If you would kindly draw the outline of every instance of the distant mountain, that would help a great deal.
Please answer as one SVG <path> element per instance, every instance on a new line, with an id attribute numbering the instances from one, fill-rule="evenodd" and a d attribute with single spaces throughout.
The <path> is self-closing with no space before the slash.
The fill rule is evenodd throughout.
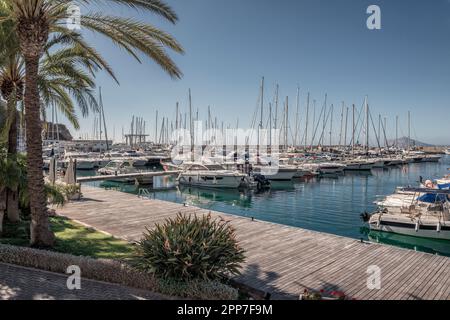
<path id="1" fill-rule="evenodd" d="M 411 139 L 410 142 L 409 146 L 426 147 L 433 147 L 434 145 L 422 142 L 417 140 Z M 398 146 L 401 148 L 407 148 L 408 146 L 408 137 L 403 137 L 398 139 Z M 395 144 L 395 140 L 390 140 L 388 141 L 390 145 L 394 145 Z"/>

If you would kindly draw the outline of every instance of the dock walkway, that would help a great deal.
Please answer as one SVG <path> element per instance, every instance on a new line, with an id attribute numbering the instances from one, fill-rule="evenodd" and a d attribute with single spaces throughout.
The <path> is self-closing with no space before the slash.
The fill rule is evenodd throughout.
<path id="1" fill-rule="evenodd" d="M 151 199 L 142 199 L 134 195 L 112 190 L 83 186 L 83 200 L 70 203 L 56 211 L 60 214 L 118 237 L 131 241 L 139 240 L 146 226 L 151 228 L 155 223 L 162 223 L 166 218 L 173 217 L 178 213 L 211 214 L 229 221 L 235 227 L 239 241 L 246 251 L 246 260 L 242 274 L 235 279 L 240 283 L 271 294 L 272 298 L 297 299 L 304 289 L 308 289 L 345 292 L 349 296 L 356 299 L 431 299 L 450 300 L 450 258 L 374 243 L 363 243 L 354 239 L 261 221 L 253 221 L 248 218 L 192 207 L 187 207 L 181 204 Z M 381 290 L 371 290 L 367 287 L 368 267 L 376 265 L 381 269 Z"/>

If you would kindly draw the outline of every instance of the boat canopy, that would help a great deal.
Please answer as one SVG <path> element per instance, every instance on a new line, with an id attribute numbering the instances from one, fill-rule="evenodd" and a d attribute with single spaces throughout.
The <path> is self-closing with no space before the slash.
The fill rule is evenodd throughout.
<path id="1" fill-rule="evenodd" d="M 425 193 L 430 194 L 435 194 L 450 195 L 450 190 L 448 189 L 438 189 L 420 188 L 405 187 L 403 188 L 399 188 L 400 191 L 407 192 Z"/>
<path id="2" fill-rule="evenodd" d="M 450 183 L 445 183 L 447 184 L 438 184 L 438 188 L 441 189 L 450 189 Z"/>
<path id="3" fill-rule="evenodd" d="M 417 200 L 422 202 L 431 203 L 443 203 L 447 201 L 447 196 L 444 194 L 434 194 L 428 193 L 419 197 Z"/>

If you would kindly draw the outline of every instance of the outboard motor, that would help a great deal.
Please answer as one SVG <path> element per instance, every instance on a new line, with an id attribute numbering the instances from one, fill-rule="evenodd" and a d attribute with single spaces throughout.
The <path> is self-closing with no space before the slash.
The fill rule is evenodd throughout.
<path id="1" fill-rule="evenodd" d="M 257 191 L 269 189 L 270 187 L 270 181 L 267 179 L 266 179 L 264 175 L 259 174 L 255 174 L 254 173 L 253 178 L 257 184 Z"/>
<path id="2" fill-rule="evenodd" d="M 366 211 L 360 215 L 361 219 L 365 222 L 368 222 L 370 219 L 371 215 L 367 212 Z"/>

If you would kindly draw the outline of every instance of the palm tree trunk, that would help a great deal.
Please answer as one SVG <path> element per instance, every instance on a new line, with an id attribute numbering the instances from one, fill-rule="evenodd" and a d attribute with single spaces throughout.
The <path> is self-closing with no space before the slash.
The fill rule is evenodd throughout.
<path id="1" fill-rule="evenodd" d="M 7 213 L 7 217 L 9 222 L 16 223 L 20 221 L 19 201 L 18 192 L 17 188 L 15 189 L 9 189 L 6 191 L 7 197 L 6 201 L 7 205 L 6 211 Z"/>
<path id="2" fill-rule="evenodd" d="M 4 188 L 0 186 L 0 236 L 2 235 L 3 229 L 3 222 L 4 212 L 6 207 L 6 203 L 5 188 Z"/>
<path id="3" fill-rule="evenodd" d="M 31 246 L 46 247 L 53 246 L 54 242 L 54 236 L 50 229 L 47 209 L 46 198 L 44 191 L 43 162 L 42 153 L 42 123 L 40 117 L 40 100 L 37 82 L 39 63 L 39 55 L 25 55 L 25 65 L 26 69 L 25 86 L 25 94 L 24 98 L 25 104 L 25 111 L 27 150 L 27 169 L 28 187 L 30 199 L 31 219 Z"/>
<path id="4" fill-rule="evenodd" d="M 8 135 L 8 155 L 16 156 L 17 150 L 17 127 L 18 113 L 16 109 L 15 100 L 13 97 L 12 101 L 8 101 L 8 107 L 11 110 L 8 110 L 8 114 L 12 116 L 11 124 Z M 6 189 L 7 199 L 7 207 L 6 209 L 7 213 L 8 221 L 15 223 L 20 221 L 18 192 L 17 188 L 13 189 Z"/>

